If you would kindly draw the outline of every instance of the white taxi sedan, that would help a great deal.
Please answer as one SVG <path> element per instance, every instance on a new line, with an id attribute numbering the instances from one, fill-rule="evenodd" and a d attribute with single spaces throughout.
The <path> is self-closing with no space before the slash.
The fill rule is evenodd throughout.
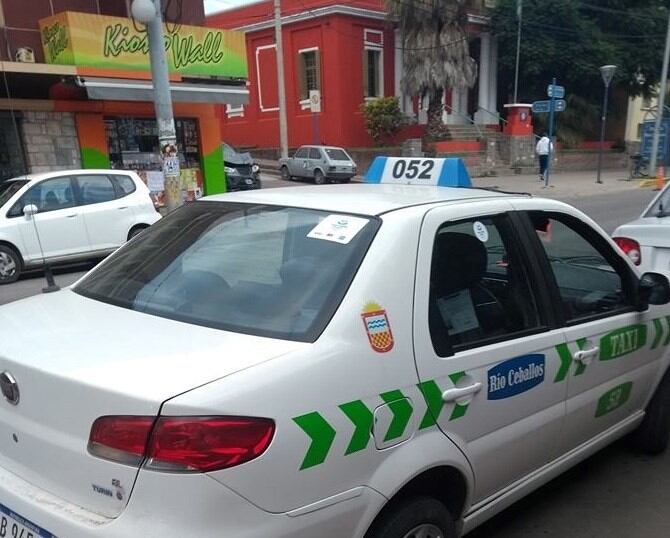
<path id="1" fill-rule="evenodd" d="M 658 271 L 670 276 L 670 182 L 657 195 L 643 212 L 638 219 L 620 226 L 613 233 L 614 240 L 631 259 L 642 271 Z"/>
<path id="2" fill-rule="evenodd" d="M 130 171 L 110 170 L 69 170 L 17 177 L 0 183 L 0 285 L 16 281 L 24 270 L 44 265 L 79 261 L 106 256 L 161 217 L 155 209 L 147 187 L 136 173 Z"/>
<path id="3" fill-rule="evenodd" d="M 612 441 L 632 432 L 639 447 L 651 453 L 665 450 L 669 437 L 670 290 L 667 278 L 653 273 L 642 276 L 603 231 L 581 212 L 559 202 L 461 187 L 436 186 L 453 167 L 441 160 L 389 160 L 373 165 L 372 184 L 266 190 L 215 196 L 184 206 L 117 251 L 72 288 L 0 307 L 0 524 L 15 536 L 84 538 L 129 536 L 271 538 L 455 538 Z"/>

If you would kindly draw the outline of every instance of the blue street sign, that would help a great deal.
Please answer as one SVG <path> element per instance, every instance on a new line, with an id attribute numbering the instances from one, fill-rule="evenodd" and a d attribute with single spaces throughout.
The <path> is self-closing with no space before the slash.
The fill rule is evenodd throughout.
<path id="1" fill-rule="evenodd" d="M 535 113 L 549 113 L 551 109 L 551 100 L 545 100 L 543 101 L 535 101 L 532 105 L 532 111 Z M 561 99 L 554 99 L 554 112 L 560 112 L 565 111 L 566 107 L 566 101 Z"/>
<path id="2" fill-rule="evenodd" d="M 547 86 L 547 96 L 552 97 L 556 99 L 561 99 L 565 97 L 565 87 L 551 84 Z"/>

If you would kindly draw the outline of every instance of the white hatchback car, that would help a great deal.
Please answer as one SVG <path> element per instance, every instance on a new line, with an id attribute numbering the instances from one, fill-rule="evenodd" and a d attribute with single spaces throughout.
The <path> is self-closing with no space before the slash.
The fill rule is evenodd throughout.
<path id="1" fill-rule="evenodd" d="M 559 202 L 469 188 L 384 184 L 270 189 L 213 196 L 182 207 L 124 246 L 70 289 L 0 306 L 0 527 L 10 536 L 32 537 L 451 538 L 469 530 L 612 441 L 634 430 L 638 447 L 653 453 L 665 449 L 670 431 L 670 318 L 668 278 L 657 274 L 641 275 L 598 225 L 577 210 Z M 423 173 L 422 183 L 430 183 L 448 167 L 441 160 L 395 161 L 384 167 L 400 182 Z"/>
<path id="2" fill-rule="evenodd" d="M 620 226 L 612 234 L 615 241 L 620 247 L 642 271 L 658 271 L 670 276 L 670 183 L 668 183 L 651 202 L 638 219 Z"/>
<path id="3" fill-rule="evenodd" d="M 0 285 L 16 281 L 23 270 L 49 263 L 70 262 L 106 256 L 145 228 L 159 220 L 161 216 L 155 209 L 147 187 L 135 172 L 110 170 L 70 170 L 19 177 L 0 183 Z"/>

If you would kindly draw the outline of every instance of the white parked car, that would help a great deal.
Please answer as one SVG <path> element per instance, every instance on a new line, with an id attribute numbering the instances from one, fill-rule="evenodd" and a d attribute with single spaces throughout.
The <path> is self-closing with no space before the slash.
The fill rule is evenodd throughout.
<path id="1" fill-rule="evenodd" d="M 110 170 L 72 170 L 23 176 L 0 183 L 0 284 L 10 283 L 18 279 L 22 271 L 48 263 L 70 262 L 106 256 L 161 217 L 155 209 L 147 187 L 135 172 Z"/>
<path id="2" fill-rule="evenodd" d="M 620 226 L 612 233 L 614 240 L 642 271 L 658 271 L 670 276 L 670 183 L 668 183 L 658 194 L 641 215 L 638 219 Z"/>
<path id="3" fill-rule="evenodd" d="M 208 197 L 177 210 L 112 255 L 72 288 L 0 306 L 0 521 L 13 536 L 85 538 L 98 537 L 453 538 L 469 530 L 612 441 L 633 431 L 639 447 L 653 453 L 665 449 L 669 436 L 670 288 L 666 276 L 640 273 L 598 226 L 576 209 L 556 201 L 464 188 L 408 185 L 370 184 L 259 190 Z M 438 159 L 415 164 L 430 182 L 443 166 Z M 393 166 L 399 184 L 415 167 Z"/>

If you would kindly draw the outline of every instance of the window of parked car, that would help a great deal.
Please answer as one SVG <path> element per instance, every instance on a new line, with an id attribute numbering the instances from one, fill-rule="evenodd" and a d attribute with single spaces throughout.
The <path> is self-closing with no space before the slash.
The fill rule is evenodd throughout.
<path id="1" fill-rule="evenodd" d="M 136 186 L 133 180 L 129 176 L 123 175 L 112 175 L 111 178 L 115 185 L 117 192 L 117 198 L 124 197 L 135 192 Z"/>
<path id="2" fill-rule="evenodd" d="M 528 213 L 546 258 L 559 292 L 562 310 L 566 322 L 580 322 L 588 318 L 610 315 L 632 310 L 635 304 L 634 276 L 625 262 L 605 240 L 577 219 L 564 214 L 537 211 Z"/>
<path id="3" fill-rule="evenodd" d="M 294 155 L 294 158 L 299 159 L 307 159 L 309 155 L 309 148 L 302 147 L 298 149 Z"/>
<path id="4" fill-rule="evenodd" d="M 654 202 L 653 204 L 645 214 L 644 217 L 649 218 L 660 218 L 670 216 L 670 187 L 667 187 L 662 193 Z"/>
<path id="5" fill-rule="evenodd" d="M 8 180 L 0 183 L 0 207 L 7 203 L 22 187 L 28 183 L 28 180 Z"/>
<path id="6" fill-rule="evenodd" d="M 81 175 L 76 177 L 78 188 L 80 205 L 87 205 L 101 203 L 116 199 L 116 192 L 110 178 L 104 175 Z"/>
<path id="7" fill-rule="evenodd" d="M 519 242 L 507 215 L 486 216 L 445 224 L 438 230 L 434 242 L 431 267 L 429 306 L 429 328 L 435 351 L 441 357 L 458 351 L 527 334 L 540 329 L 543 325 L 535 293 L 531 286 L 526 262 L 519 248 Z"/>
<path id="8" fill-rule="evenodd" d="M 40 213 L 74 207 L 76 205 L 73 193 L 71 178 L 66 176 L 51 179 L 40 182 L 31 187 L 19 200 L 11 209 L 8 214 L 9 217 L 17 217 L 23 215 L 23 210 L 26 205 L 35 205 Z"/>
<path id="9" fill-rule="evenodd" d="M 123 247 L 111 258 L 77 285 L 75 291 L 87 297 L 130 309 L 193 324 L 250 334 L 300 341 L 315 341 L 333 315 L 359 266 L 379 225 L 377 218 L 329 214 L 321 211 L 273 206 L 212 202 L 197 202 L 183 207 L 145 231 L 132 242 L 132 248 Z M 326 232 L 336 228 L 341 236 L 332 241 Z"/>
<path id="10" fill-rule="evenodd" d="M 342 161 L 350 161 L 350 159 L 346 152 L 340 149 L 336 148 L 325 148 L 326 153 L 331 160 Z"/>
<path id="11" fill-rule="evenodd" d="M 313 160 L 320 160 L 322 157 L 320 150 L 316 148 L 310 148 L 309 154 L 309 158 Z"/>

